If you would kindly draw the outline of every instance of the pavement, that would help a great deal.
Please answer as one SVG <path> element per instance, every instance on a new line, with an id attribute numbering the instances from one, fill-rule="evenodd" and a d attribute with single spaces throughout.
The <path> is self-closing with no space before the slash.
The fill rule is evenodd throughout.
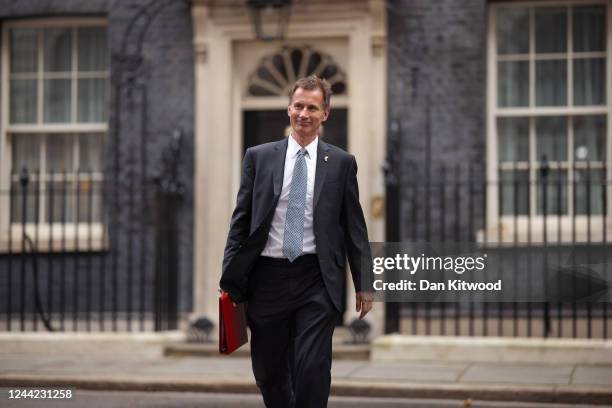
<path id="1" fill-rule="evenodd" d="M 160 408 L 265 408 L 261 396 L 256 394 L 236 394 L 181 392 L 108 391 L 97 391 L 76 389 L 69 398 L 59 399 L 48 399 L 44 401 L 44 408 Z M 461 407 L 480 408 L 601 408 L 597 405 L 545 403 L 523 403 L 512 401 L 473 401 L 445 399 L 379 398 L 331 396 L 328 401 L 328 408 L 457 408 Z M 4 408 L 41 408 L 41 401 L 34 399 L 10 399 L 10 389 L 0 387 L 0 405 Z"/>
<path id="2" fill-rule="evenodd" d="M 356 357 L 347 359 L 335 358 L 332 370 L 332 395 L 359 397 L 457 399 L 479 401 L 510 401 L 612 405 L 612 364 L 542 364 L 431 362 L 378 362 Z M 67 387 L 86 390 L 127 391 L 171 391 L 249 394 L 257 393 L 248 356 L 224 357 L 211 354 L 167 353 L 108 353 L 103 349 L 85 354 L 61 348 L 45 353 L 39 349 L 30 352 L 24 349 L 0 350 L 0 387 Z M 336 352 L 342 354 L 341 345 Z"/>

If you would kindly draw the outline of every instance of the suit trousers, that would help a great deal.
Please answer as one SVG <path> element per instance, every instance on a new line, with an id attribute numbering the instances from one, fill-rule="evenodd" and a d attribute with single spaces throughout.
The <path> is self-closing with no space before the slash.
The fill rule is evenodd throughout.
<path id="1" fill-rule="evenodd" d="M 340 314 L 333 304 L 324 285 L 316 255 L 303 255 L 291 263 L 285 259 L 259 257 L 249 277 L 249 298 L 247 310 L 248 323 L 251 330 L 251 354 L 254 376 L 267 408 L 322 408 L 327 406 L 331 380 L 332 335 Z"/>

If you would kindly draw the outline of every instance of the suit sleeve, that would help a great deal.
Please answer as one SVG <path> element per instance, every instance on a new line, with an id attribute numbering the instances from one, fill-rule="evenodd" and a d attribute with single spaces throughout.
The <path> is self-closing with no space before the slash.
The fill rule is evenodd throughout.
<path id="1" fill-rule="evenodd" d="M 247 280 L 246 272 L 242 270 L 237 270 L 231 267 L 232 261 L 248 236 L 250 228 L 252 199 L 255 170 L 252 155 L 252 151 L 248 149 L 243 160 L 240 187 L 238 192 L 236 206 L 233 212 L 223 259 L 223 271 L 220 282 L 220 286 L 224 291 L 228 292 L 234 302 L 241 302 L 243 299 L 244 288 Z"/>
<path id="2" fill-rule="evenodd" d="M 357 164 L 354 156 L 351 156 L 344 192 L 342 214 L 341 220 L 344 232 L 344 239 L 353 282 L 357 292 L 362 291 L 372 291 L 371 281 L 371 266 L 372 258 L 368 238 L 367 229 L 362 208 L 359 201 L 359 193 L 357 179 Z"/>

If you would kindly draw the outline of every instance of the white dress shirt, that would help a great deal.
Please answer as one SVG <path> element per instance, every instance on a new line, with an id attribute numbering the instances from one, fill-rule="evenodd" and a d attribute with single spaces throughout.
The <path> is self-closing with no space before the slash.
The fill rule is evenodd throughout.
<path id="1" fill-rule="evenodd" d="M 299 151 L 302 147 L 296 142 L 291 134 L 288 138 L 288 145 L 285 159 L 283 183 L 281 193 L 273 217 L 267 242 L 261 255 L 276 258 L 286 258 L 283 252 L 283 243 L 288 201 L 296 158 Z M 318 140 L 318 136 L 310 144 L 306 146 L 307 154 L 305 157 L 307 168 L 307 185 L 304 220 L 303 253 L 316 253 L 316 246 L 313 229 L 313 201 L 317 154 Z"/>

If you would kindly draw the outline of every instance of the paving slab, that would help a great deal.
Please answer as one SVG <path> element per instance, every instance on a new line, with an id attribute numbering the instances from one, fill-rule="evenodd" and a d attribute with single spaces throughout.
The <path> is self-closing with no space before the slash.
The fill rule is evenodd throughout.
<path id="1" fill-rule="evenodd" d="M 491 383 L 536 384 L 542 384 L 561 385 L 570 383 L 571 376 L 574 366 L 513 365 L 487 365 L 479 364 L 470 366 L 463 374 L 460 379 L 461 382 L 472 383 Z"/>
<path id="2" fill-rule="evenodd" d="M 370 363 L 358 369 L 349 376 L 353 379 L 373 379 L 396 380 L 401 380 L 423 382 L 433 382 L 437 381 L 446 382 L 455 382 L 466 368 L 466 364 L 445 364 L 425 363 L 421 364 L 409 363 Z"/>
<path id="3" fill-rule="evenodd" d="M 368 364 L 367 362 L 359 361 L 335 361 L 335 359 L 332 363 L 332 368 L 331 373 L 333 378 L 348 378 L 353 373 L 363 367 L 367 366 Z"/>
<path id="4" fill-rule="evenodd" d="M 185 344 L 176 343 L 164 347 L 163 352 L 164 356 L 193 357 L 219 357 L 218 346 L 213 344 L 193 344 L 189 343 Z M 335 342 L 333 346 L 332 353 L 334 361 L 343 360 L 350 360 L 354 361 L 359 360 L 365 361 L 369 360 L 370 354 L 370 349 L 369 345 L 357 344 L 344 344 Z M 250 357 L 250 348 L 248 344 L 243 346 L 225 358 L 241 358 Z"/>
<path id="5" fill-rule="evenodd" d="M 596 385 L 609 386 L 612 390 L 612 367 L 584 366 L 577 366 L 572 377 L 572 384 L 581 385 Z"/>

